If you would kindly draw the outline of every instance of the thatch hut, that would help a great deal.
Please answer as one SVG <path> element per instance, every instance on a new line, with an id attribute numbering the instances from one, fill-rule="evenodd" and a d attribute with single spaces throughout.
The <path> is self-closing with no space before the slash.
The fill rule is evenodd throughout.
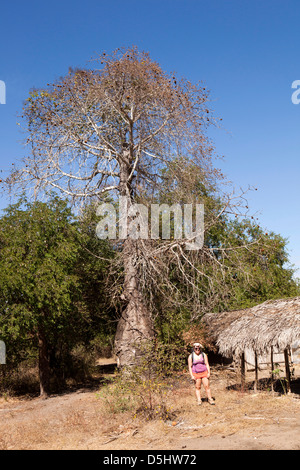
<path id="1" fill-rule="evenodd" d="M 290 377 L 289 358 L 291 346 L 300 343 L 300 297 L 293 298 L 267 301 L 254 307 L 230 312 L 225 312 L 218 314 L 209 314 L 205 315 L 204 320 L 207 325 L 219 351 L 224 357 L 241 357 L 241 362 L 242 382 L 244 381 L 245 371 L 245 350 L 252 350 L 255 356 L 255 360 L 256 380 L 257 378 L 258 356 L 262 354 L 270 353 L 270 360 L 272 371 L 274 370 L 273 355 L 274 348 L 284 352 L 288 390 L 290 390 Z"/>

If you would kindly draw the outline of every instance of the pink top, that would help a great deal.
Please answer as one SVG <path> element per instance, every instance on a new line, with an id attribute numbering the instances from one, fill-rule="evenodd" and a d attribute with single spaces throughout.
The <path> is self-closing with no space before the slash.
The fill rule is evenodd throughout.
<path id="1" fill-rule="evenodd" d="M 199 356 L 194 353 L 192 355 L 193 364 L 192 365 L 192 372 L 195 373 L 201 373 L 206 371 L 207 369 L 204 358 L 204 355 L 201 353 Z"/>

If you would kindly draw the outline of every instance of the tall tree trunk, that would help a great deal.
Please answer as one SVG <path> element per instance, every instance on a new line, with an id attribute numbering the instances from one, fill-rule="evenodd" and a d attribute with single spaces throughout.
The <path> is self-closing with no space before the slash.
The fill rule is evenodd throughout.
<path id="1" fill-rule="evenodd" d="M 39 370 L 40 392 L 40 396 L 45 398 L 49 395 L 50 391 L 50 366 L 49 353 L 47 341 L 44 331 L 40 328 L 38 332 L 38 336 L 39 358 Z"/>
<path id="2" fill-rule="evenodd" d="M 118 324 L 115 340 L 115 349 L 119 366 L 130 366 L 138 362 L 141 352 L 140 346 L 143 341 L 153 339 L 154 335 L 154 328 L 150 313 L 146 306 L 142 295 L 139 288 L 138 274 L 136 269 L 137 253 L 137 248 L 138 240 L 133 240 L 127 239 L 125 243 L 123 254 L 124 258 L 125 278 L 122 299 L 127 301 L 127 306 L 123 312 Z"/>
<path id="3" fill-rule="evenodd" d="M 154 338 L 154 328 L 150 313 L 146 305 L 142 295 L 139 283 L 137 265 L 139 254 L 139 241 L 126 237 L 123 249 L 124 271 L 124 283 L 122 297 L 127 303 L 125 308 L 119 321 L 115 338 L 115 352 L 118 359 L 118 364 L 120 367 L 133 365 L 137 362 L 141 352 L 140 346 L 142 341 Z M 130 183 L 129 179 L 130 169 L 130 151 L 125 147 L 123 154 L 122 163 L 120 166 L 120 194 L 126 202 L 127 209 L 131 206 L 132 202 L 130 191 Z M 126 211 L 126 218 L 125 225 L 129 224 L 131 219 L 127 217 L 127 210 Z"/>

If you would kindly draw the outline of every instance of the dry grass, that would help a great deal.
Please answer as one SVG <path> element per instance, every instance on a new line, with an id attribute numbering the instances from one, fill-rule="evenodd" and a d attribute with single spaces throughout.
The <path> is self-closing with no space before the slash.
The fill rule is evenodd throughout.
<path id="1" fill-rule="evenodd" d="M 227 389 L 237 381 L 234 373 L 214 369 L 212 374 L 211 385 L 213 395 L 216 399 L 216 406 L 211 406 L 204 400 L 202 406 L 196 406 L 194 389 L 186 374 L 174 376 L 172 382 L 173 388 L 167 404 L 174 412 L 170 420 L 148 420 L 130 410 L 125 410 L 113 413 L 107 407 L 101 395 L 93 391 L 82 390 L 76 393 L 54 396 L 46 400 L 36 399 L 0 399 L 0 449 L 165 449 L 198 448 L 216 448 L 230 444 L 230 437 L 235 439 L 233 446 L 243 446 L 245 436 L 265 435 L 265 448 L 279 448 L 285 443 L 293 448 L 299 448 L 299 440 L 300 400 L 296 396 L 273 395 L 268 391 L 263 391 L 256 394 Z M 288 442 L 285 438 L 285 432 L 289 433 Z"/>

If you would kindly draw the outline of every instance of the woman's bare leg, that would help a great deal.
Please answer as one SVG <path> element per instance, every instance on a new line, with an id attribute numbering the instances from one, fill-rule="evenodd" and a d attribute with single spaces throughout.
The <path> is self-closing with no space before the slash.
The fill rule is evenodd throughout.
<path id="1" fill-rule="evenodd" d="M 209 379 L 206 377 L 205 377 L 202 379 L 204 388 L 208 399 L 210 400 L 212 399 L 211 392 L 209 384 Z"/>
<path id="2" fill-rule="evenodd" d="M 201 379 L 197 379 L 195 385 L 196 388 L 195 389 L 197 399 L 198 403 L 201 403 Z"/>

